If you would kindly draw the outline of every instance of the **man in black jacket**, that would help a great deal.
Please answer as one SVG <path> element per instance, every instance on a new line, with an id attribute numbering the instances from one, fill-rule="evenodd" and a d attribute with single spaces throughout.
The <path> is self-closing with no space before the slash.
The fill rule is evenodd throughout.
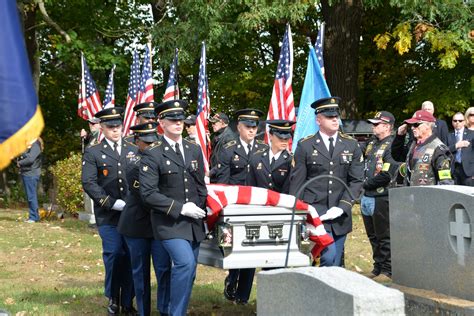
<path id="1" fill-rule="evenodd" d="M 186 102 L 181 100 L 172 100 L 158 105 L 155 110 L 164 133 L 160 142 L 156 142 L 145 150 L 142 156 L 139 174 L 140 192 L 143 202 L 150 207 L 152 226 L 155 239 L 159 239 L 163 247 L 156 256 L 160 261 L 155 267 L 159 284 L 165 284 L 169 282 L 169 288 L 158 290 L 158 306 L 161 314 L 180 315 L 186 315 L 187 308 L 195 276 L 200 243 L 205 237 L 203 219 L 205 215 L 205 207 L 207 195 L 207 191 L 204 180 L 204 166 L 202 154 L 199 146 L 183 139 L 182 135 L 184 124 Z M 168 267 L 171 259 L 172 265 L 171 274 Z M 166 310 L 167 297 L 170 309 Z"/>
<path id="2" fill-rule="evenodd" d="M 122 118 L 123 108 L 115 107 L 99 111 L 95 116 L 100 119 L 100 128 L 105 138 L 99 143 L 87 147 L 83 156 L 82 177 L 82 183 L 84 190 L 94 201 L 94 212 L 99 234 L 102 240 L 103 256 L 105 271 L 105 296 L 109 297 L 108 314 L 113 315 L 119 314 L 121 305 L 123 314 L 133 313 L 132 301 L 133 297 L 133 285 L 129 254 L 124 238 L 117 230 L 117 225 L 122 211 L 125 205 L 125 199 L 128 193 L 128 186 L 126 180 L 126 168 L 128 164 L 134 161 L 137 150 L 136 146 L 124 141 L 121 136 L 122 130 Z"/>
<path id="3" fill-rule="evenodd" d="M 214 137 L 212 138 L 211 145 L 212 150 L 211 154 L 210 161 L 211 168 L 209 174 L 211 184 L 216 182 L 215 178 L 217 170 L 217 161 L 219 153 L 224 145 L 234 139 L 235 137 L 234 133 L 228 125 L 229 124 L 229 120 L 228 116 L 224 113 L 221 112 L 216 114 L 208 120 L 212 123 L 212 129 L 214 133 Z"/>
<path id="4" fill-rule="evenodd" d="M 368 237 L 372 247 L 374 264 L 371 276 L 380 282 L 389 281 L 391 277 L 390 225 L 389 218 L 389 204 L 388 195 L 389 185 L 394 182 L 399 165 L 391 156 L 391 144 L 394 137 L 391 135 L 395 121 L 394 115 L 386 111 L 376 112 L 375 118 L 367 120 L 372 124 L 373 133 L 375 137 L 368 142 L 365 151 L 365 175 L 363 187 L 365 191 L 361 201 L 361 207 L 364 223 Z"/>
<path id="5" fill-rule="evenodd" d="M 454 157 L 454 171 L 453 175 L 457 185 L 463 185 L 474 186 L 474 149 L 473 145 L 474 139 L 474 132 L 465 127 L 465 116 L 459 112 L 453 116 L 452 123 L 454 128 L 453 132 L 449 134 L 448 143 L 449 150 L 450 150 Z"/>

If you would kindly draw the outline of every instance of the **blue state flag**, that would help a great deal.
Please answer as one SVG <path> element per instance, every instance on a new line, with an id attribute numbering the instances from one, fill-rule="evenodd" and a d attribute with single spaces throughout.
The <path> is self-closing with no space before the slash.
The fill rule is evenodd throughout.
<path id="1" fill-rule="evenodd" d="M 1 0 L 0 5 L 0 117 L 0 170 L 8 166 L 11 160 L 26 150 L 30 142 L 39 137 L 44 125 L 43 118 L 39 107 L 36 93 L 34 88 L 22 32 L 20 27 L 19 14 L 15 0 Z"/>
<path id="2" fill-rule="evenodd" d="M 314 109 L 310 106 L 313 102 L 319 99 L 329 97 L 331 96 L 325 79 L 321 71 L 320 65 L 318 62 L 314 48 L 311 45 L 308 59 L 307 70 L 299 106 L 295 131 L 293 139 L 292 150 L 294 153 L 299 140 L 307 136 L 315 133 L 319 130 L 319 126 L 317 125 L 315 113 Z"/>

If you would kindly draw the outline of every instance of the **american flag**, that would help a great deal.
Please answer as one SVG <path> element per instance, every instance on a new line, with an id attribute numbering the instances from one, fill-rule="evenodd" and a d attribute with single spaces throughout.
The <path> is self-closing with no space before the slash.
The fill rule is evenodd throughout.
<path id="1" fill-rule="evenodd" d="M 129 134 L 131 126 L 135 125 L 136 118 L 136 114 L 133 110 L 133 108 L 137 103 L 137 96 L 139 88 L 140 70 L 140 63 L 138 55 L 136 50 L 133 55 L 133 59 L 131 67 L 130 75 L 129 80 L 128 93 L 126 102 L 124 119 L 122 135 L 125 136 Z"/>
<path id="2" fill-rule="evenodd" d="M 114 77 L 115 65 L 113 65 L 113 67 L 110 72 L 108 81 L 105 93 L 105 98 L 103 104 L 104 104 L 103 109 L 110 108 L 115 106 L 114 84 Z"/>
<path id="3" fill-rule="evenodd" d="M 163 98 L 163 102 L 169 101 L 172 100 L 179 99 L 178 75 L 178 50 L 176 47 L 175 51 L 175 55 L 172 63 L 170 69 L 169 76 L 165 92 Z"/>
<path id="4" fill-rule="evenodd" d="M 85 59 L 82 53 L 81 55 L 82 71 L 82 77 L 81 82 L 79 87 L 78 110 L 78 115 L 85 120 L 93 118 L 95 114 L 102 109 L 102 105 L 100 99 L 99 93 L 97 89 L 96 85 L 91 75 Z"/>
<path id="5" fill-rule="evenodd" d="M 141 76 L 139 95 L 137 103 L 151 102 L 154 101 L 152 70 L 151 59 L 149 46 L 146 45 L 145 57 L 144 57 Z"/>
<path id="6" fill-rule="evenodd" d="M 324 59 L 323 57 L 324 41 L 324 29 L 325 25 L 326 24 L 322 23 L 318 32 L 318 33 L 315 45 L 315 51 L 317 58 L 319 64 L 322 72 L 323 76 L 325 76 Z"/>
<path id="7" fill-rule="evenodd" d="M 206 49 L 204 41 L 202 47 L 199 70 L 198 87 L 198 95 L 196 125 L 197 139 L 196 137 L 197 144 L 200 146 L 203 156 L 205 172 L 209 171 L 210 143 L 208 137 L 209 132 L 208 129 L 208 121 L 210 110 L 210 102 L 208 92 L 208 82 L 206 72 Z"/>
<path id="8" fill-rule="evenodd" d="M 268 120 L 281 119 L 295 121 L 295 112 L 292 86 L 293 64 L 293 46 L 290 26 L 288 24 L 284 35 L 279 58 L 271 100 L 267 117 Z M 264 138 L 268 141 L 268 127 Z"/>

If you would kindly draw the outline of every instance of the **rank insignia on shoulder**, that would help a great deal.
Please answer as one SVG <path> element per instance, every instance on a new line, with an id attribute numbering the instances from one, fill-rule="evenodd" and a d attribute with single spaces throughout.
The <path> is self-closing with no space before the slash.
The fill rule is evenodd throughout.
<path id="1" fill-rule="evenodd" d="M 230 141 L 224 145 L 224 148 L 227 149 L 235 145 L 236 145 L 237 141 L 235 140 L 231 140 L 233 141 Z"/>
<path id="2" fill-rule="evenodd" d="M 339 132 L 339 136 L 342 138 L 346 139 L 355 140 L 354 138 L 346 134 L 341 132 L 340 134 Z"/>
<path id="3" fill-rule="evenodd" d="M 156 141 L 152 143 L 147 149 L 152 149 L 158 147 L 162 144 L 162 141 Z"/>
<path id="4" fill-rule="evenodd" d="M 316 135 L 314 134 L 307 136 L 301 139 L 299 142 L 303 142 L 314 137 Z"/>

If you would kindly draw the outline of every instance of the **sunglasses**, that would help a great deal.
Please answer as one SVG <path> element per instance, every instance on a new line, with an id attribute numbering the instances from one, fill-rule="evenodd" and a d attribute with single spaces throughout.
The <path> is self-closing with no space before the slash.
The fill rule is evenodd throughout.
<path id="1" fill-rule="evenodd" d="M 413 126 L 411 127 L 418 128 L 420 125 L 425 124 L 423 122 L 420 122 L 411 124 Z"/>
<path id="2" fill-rule="evenodd" d="M 456 123 L 460 123 L 464 121 L 465 120 L 451 120 Z"/>

